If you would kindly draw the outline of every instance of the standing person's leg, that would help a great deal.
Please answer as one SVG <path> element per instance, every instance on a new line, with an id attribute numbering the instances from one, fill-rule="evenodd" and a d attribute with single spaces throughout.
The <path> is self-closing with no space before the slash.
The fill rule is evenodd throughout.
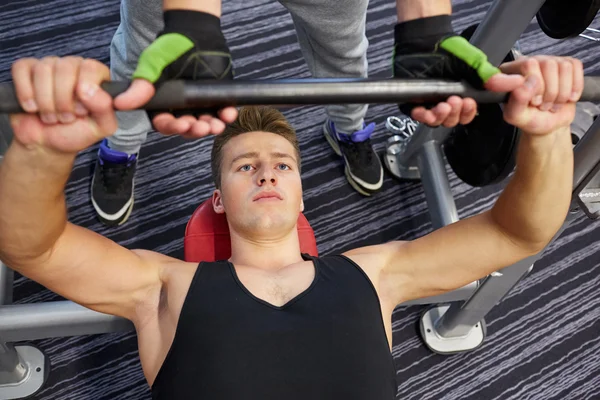
<path id="1" fill-rule="evenodd" d="M 443 38 L 454 35 L 452 24 L 452 9 L 451 0 L 396 0 L 398 22 L 394 28 L 394 76 L 401 79 L 430 79 L 434 77 L 450 79 L 455 78 L 456 72 L 447 66 L 445 61 L 438 52 L 437 46 Z M 409 115 L 412 105 L 405 105 L 401 106 L 403 112 Z"/>
<path id="2" fill-rule="evenodd" d="M 452 10 L 451 0 L 396 0 L 398 22 L 395 28 L 395 51 L 397 55 L 407 56 L 417 53 L 424 53 L 433 52 L 440 39 L 447 35 L 453 34 L 451 14 Z"/>
<path id="3" fill-rule="evenodd" d="M 295 24 L 298 38 L 304 57 L 313 76 L 317 78 L 367 78 L 367 56 L 368 41 L 365 34 L 368 0 L 281 0 L 282 4 L 290 11 Z M 371 195 L 381 188 L 383 181 L 383 169 L 379 158 L 373 149 L 370 139 L 376 124 L 365 125 L 364 120 L 368 106 L 362 103 L 352 105 L 332 105 L 325 107 L 328 117 L 324 125 L 324 133 L 327 140 L 337 153 L 344 158 L 346 175 L 353 188 L 365 195 Z"/>
<path id="4" fill-rule="evenodd" d="M 452 7 L 451 0 L 396 0 L 397 9 L 398 23 L 429 17 L 441 15 L 452 15 Z"/>
<path id="5" fill-rule="evenodd" d="M 134 201 L 134 178 L 139 150 L 146 139 L 148 133 L 152 128 L 146 111 L 117 112 L 119 128 L 115 134 L 101 143 L 91 188 L 92 203 L 101 221 L 109 225 L 119 225 L 125 222 L 131 213 Z M 162 0 L 121 0 L 121 22 L 111 42 L 110 55 L 111 80 L 130 80 L 137 66 L 138 59 L 141 53 L 156 37 L 163 28 Z"/>

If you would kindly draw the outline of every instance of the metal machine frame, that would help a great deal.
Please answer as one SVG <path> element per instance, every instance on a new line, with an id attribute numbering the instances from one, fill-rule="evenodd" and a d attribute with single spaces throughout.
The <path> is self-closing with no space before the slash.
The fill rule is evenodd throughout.
<path id="1" fill-rule="evenodd" d="M 543 252 L 509 266 L 481 280 L 473 293 L 464 301 L 434 306 L 422 315 L 420 323 L 421 336 L 428 347 L 436 353 L 449 354 L 475 349 L 482 344 L 485 337 L 485 316 L 507 295 L 510 290 L 532 270 L 534 262 L 538 260 Z M 398 137 L 390 140 L 383 158 L 387 169 L 398 178 L 410 179 L 421 178 L 432 222 L 433 228 L 437 229 L 458 221 L 458 213 L 451 192 L 441 147 L 450 133 L 450 128 L 432 128 L 420 124 L 415 133 L 408 137 Z M 485 52 L 492 64 L 499 65 L 529 24 L 545 0 L 496 0 L 473 35 L 470 42 Z M 578 200 L 579 194 L 598 172 L 600 160 L 591 150 L 600 140 L 600 123 L 594 123 L 574 149 L 575 163 L 572 209 L 557 236 L 561 234 L 572 222 L 579 207 Z"/>
<path id="2" fill-rule="evenodd" d="M 133 325 L 130 321 L 92 311 L 69 301 L 13 305 L 12 299 L 13 271 L 0 262 L 0 399 L 15 399 L 32 395 L 42 387 L 49 371 L 47 357 L 35 347 L 27 345 L 13 345 L 13 343 L 40 339 L 133 330 Z M 401 305 L 434 304 L 421 318 L 421 334 L 427 346 L 436 353 L 449 354 L 474 349 L 481 345 L 485 337 L 485 316 L 522 279 L 530 272 L 541 253 L 501 270 L 462 288 L 442 295 L 410 302 Z M 398 144 L 389 144 L 383 160 L 392 174 L 411 179 L 421 177 L 434 229 L 456 222 L 458 214 L 451 192 L 441 147 L 450 132 L 448 128 L 429 128 L 421 124 L 414 135 Z M 495 0 L 470 41 L 484 51 L 492 64 L 499 65 L 532 20 L 545 0 Z M 575 147 L 575 174 L 572 210 L 559 234 L 571 223 L 578 208 L 577 199 L 579 193 L 600 169 L 600 160 L 595 149 L 600 148 L 600 120 L 597 120 Z"/>

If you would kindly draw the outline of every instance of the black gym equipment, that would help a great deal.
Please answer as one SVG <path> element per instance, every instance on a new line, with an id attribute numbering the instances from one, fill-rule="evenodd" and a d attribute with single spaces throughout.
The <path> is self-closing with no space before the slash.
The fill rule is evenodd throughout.
<path id="1" fill-rule="evenodd" d="M 10 122 L 7 116 L 0 114 L 0 161 L 7 150 L 12 140 L 12 130 L 10 126 Z"/>
<path id="2" fill-rule="evenodd" d="M 470 124 L 463 126 L 457 127 L 444 144 L 444 152 L 449 165 L 458 177 L 467 184 L 476 187 L 482 187 L 502 181 L 513 171 L 516 163 L 516 154 L 521 131 L 504 121 L 502 108 L 497 104 L 483 104 L 478 106 L 478 114 Z"/>
<path id="3" fill-rule="evenodd" d="M 529 273 L 543 252 L 506 267 L 479 281 L 477 290 L 463 302 L 454 302 L 449 305 L 440 304 L 423 313 L 420 322 L 421 337 L 428 348 L 436 353 L 449 354 L 475 349 L 485 338 L 485 317 L 494 306 L 504 298 L 509 291 Z M 433 230 L 459 221 L 458 214 L 446 171 L 441 148 L 452 132 L 452 128 L 439 127 L 433 128 L 420 124 L 415 132 L 404 136 L 394 134 L 389 140 L 383 157 L 385 165 L 389 172 L 398 179 L 420 179 L 423 186 Z M 492 64 L 499 65 L 529 25 L 532 19 L 543 4 L 545 0 L 495 0 L 469 41 L 484 52 Z M 557 237 L 578 217 L 577 210 L 582 209 L 592 218 L 600 216 L 600 203 L 592 203 L 591 199 L 600 197 L 600 156 L 598 152 L 600 145 L 600 119 L 596 119 L 574 148 L 574 181 L 571 210 Z M 583 189 L 593 191 L 599 195 L 579 196 Z M 590 101 L 588 96 L 580 101 Z"/>
<path id="4" fill-rule="evenodd" d="M 511 173 L 515 166 L 516 160 L 516 152 L 521 131 L 504 121 L 502 107 L 499 103 L 478 104 L 478 114 L 470 124 L 456 126 L 444 144 L 444 152 L 449 165 L 458 177 L 466 183 L 475 187 L 481 187 L 502 181 Z M 519 55 L 518 51 L 513 47 L 502 62 L 508 62 L 516 60 Z M 469 40 L 477 28 L 478 23 L 467 28 L 461 35 Z"/>
<path id="5" fill-rule="evenodd" d="M 593 21 L 600 8 L 600 0 L 547 0 L 537 13 L 536 17 L 541 30 L 550 37 L 556 39 L 563 39 L 576 36 L 582 33 Z"/>

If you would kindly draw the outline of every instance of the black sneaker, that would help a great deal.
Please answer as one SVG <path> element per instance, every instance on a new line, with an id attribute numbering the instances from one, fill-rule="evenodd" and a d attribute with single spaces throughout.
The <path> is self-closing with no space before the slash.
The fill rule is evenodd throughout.
<path id="1" fill-rule="evenodd" d="M 101 222 L 110 226 L 115 226 L 123 224 L 127 220 L 131 213 L 134 202 L 134 177 L 137 161 L 137 155 L 131 155 L 110 149 L 106 139 L 101 142 L 91 187 L 91 197 L 93 205 Z"/>
<path id="2" fill-rule="evenodd" d="M 352 187 L 360 193 L 366 196 L 369 196 L 379 191 L 383 184 L 383 169 L 379 158 L 373 149 L 370 138 L 375 128 L 375 123 L 371 123 L 362 129 L 351 134 L 346 134 L 337 132 L 332 121 L 328 120 L 324 123 L 323 129 L 324 135 L 328 142 L 336 153 L 344 159 L 345 167 L 345 174 Z"/>

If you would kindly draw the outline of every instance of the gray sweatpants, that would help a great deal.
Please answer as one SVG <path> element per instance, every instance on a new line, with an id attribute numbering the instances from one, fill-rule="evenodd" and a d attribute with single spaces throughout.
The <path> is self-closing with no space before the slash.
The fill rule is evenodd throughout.
<path id="1" fill-rule="evenodd" d="M 289 11 L 295 25 L 300 46 L 311 73 L 316 78 L 356 78 L 367 77 L 367 54 L 368 41 L 365 33 L 366 15 L 368 0 L 279 0 Z M 113 38 L 110 49 L 111 63 L 112 80 L 130 80 L 141 52 L 152 42 L 163 27 L 161 0 L 121 0 L 121 22 Z M 144 111 L 118 112 L 119 129 L 109 140 L 109 146 L 116 150 L 132 154 L 138 152 L 152 126 Z M 351 133 L 362 128 L 368 105 L 354 104 L 352 105 L 331 105 L 326 107 L 327 116 L 334 122 L 339 132 Z"/>

